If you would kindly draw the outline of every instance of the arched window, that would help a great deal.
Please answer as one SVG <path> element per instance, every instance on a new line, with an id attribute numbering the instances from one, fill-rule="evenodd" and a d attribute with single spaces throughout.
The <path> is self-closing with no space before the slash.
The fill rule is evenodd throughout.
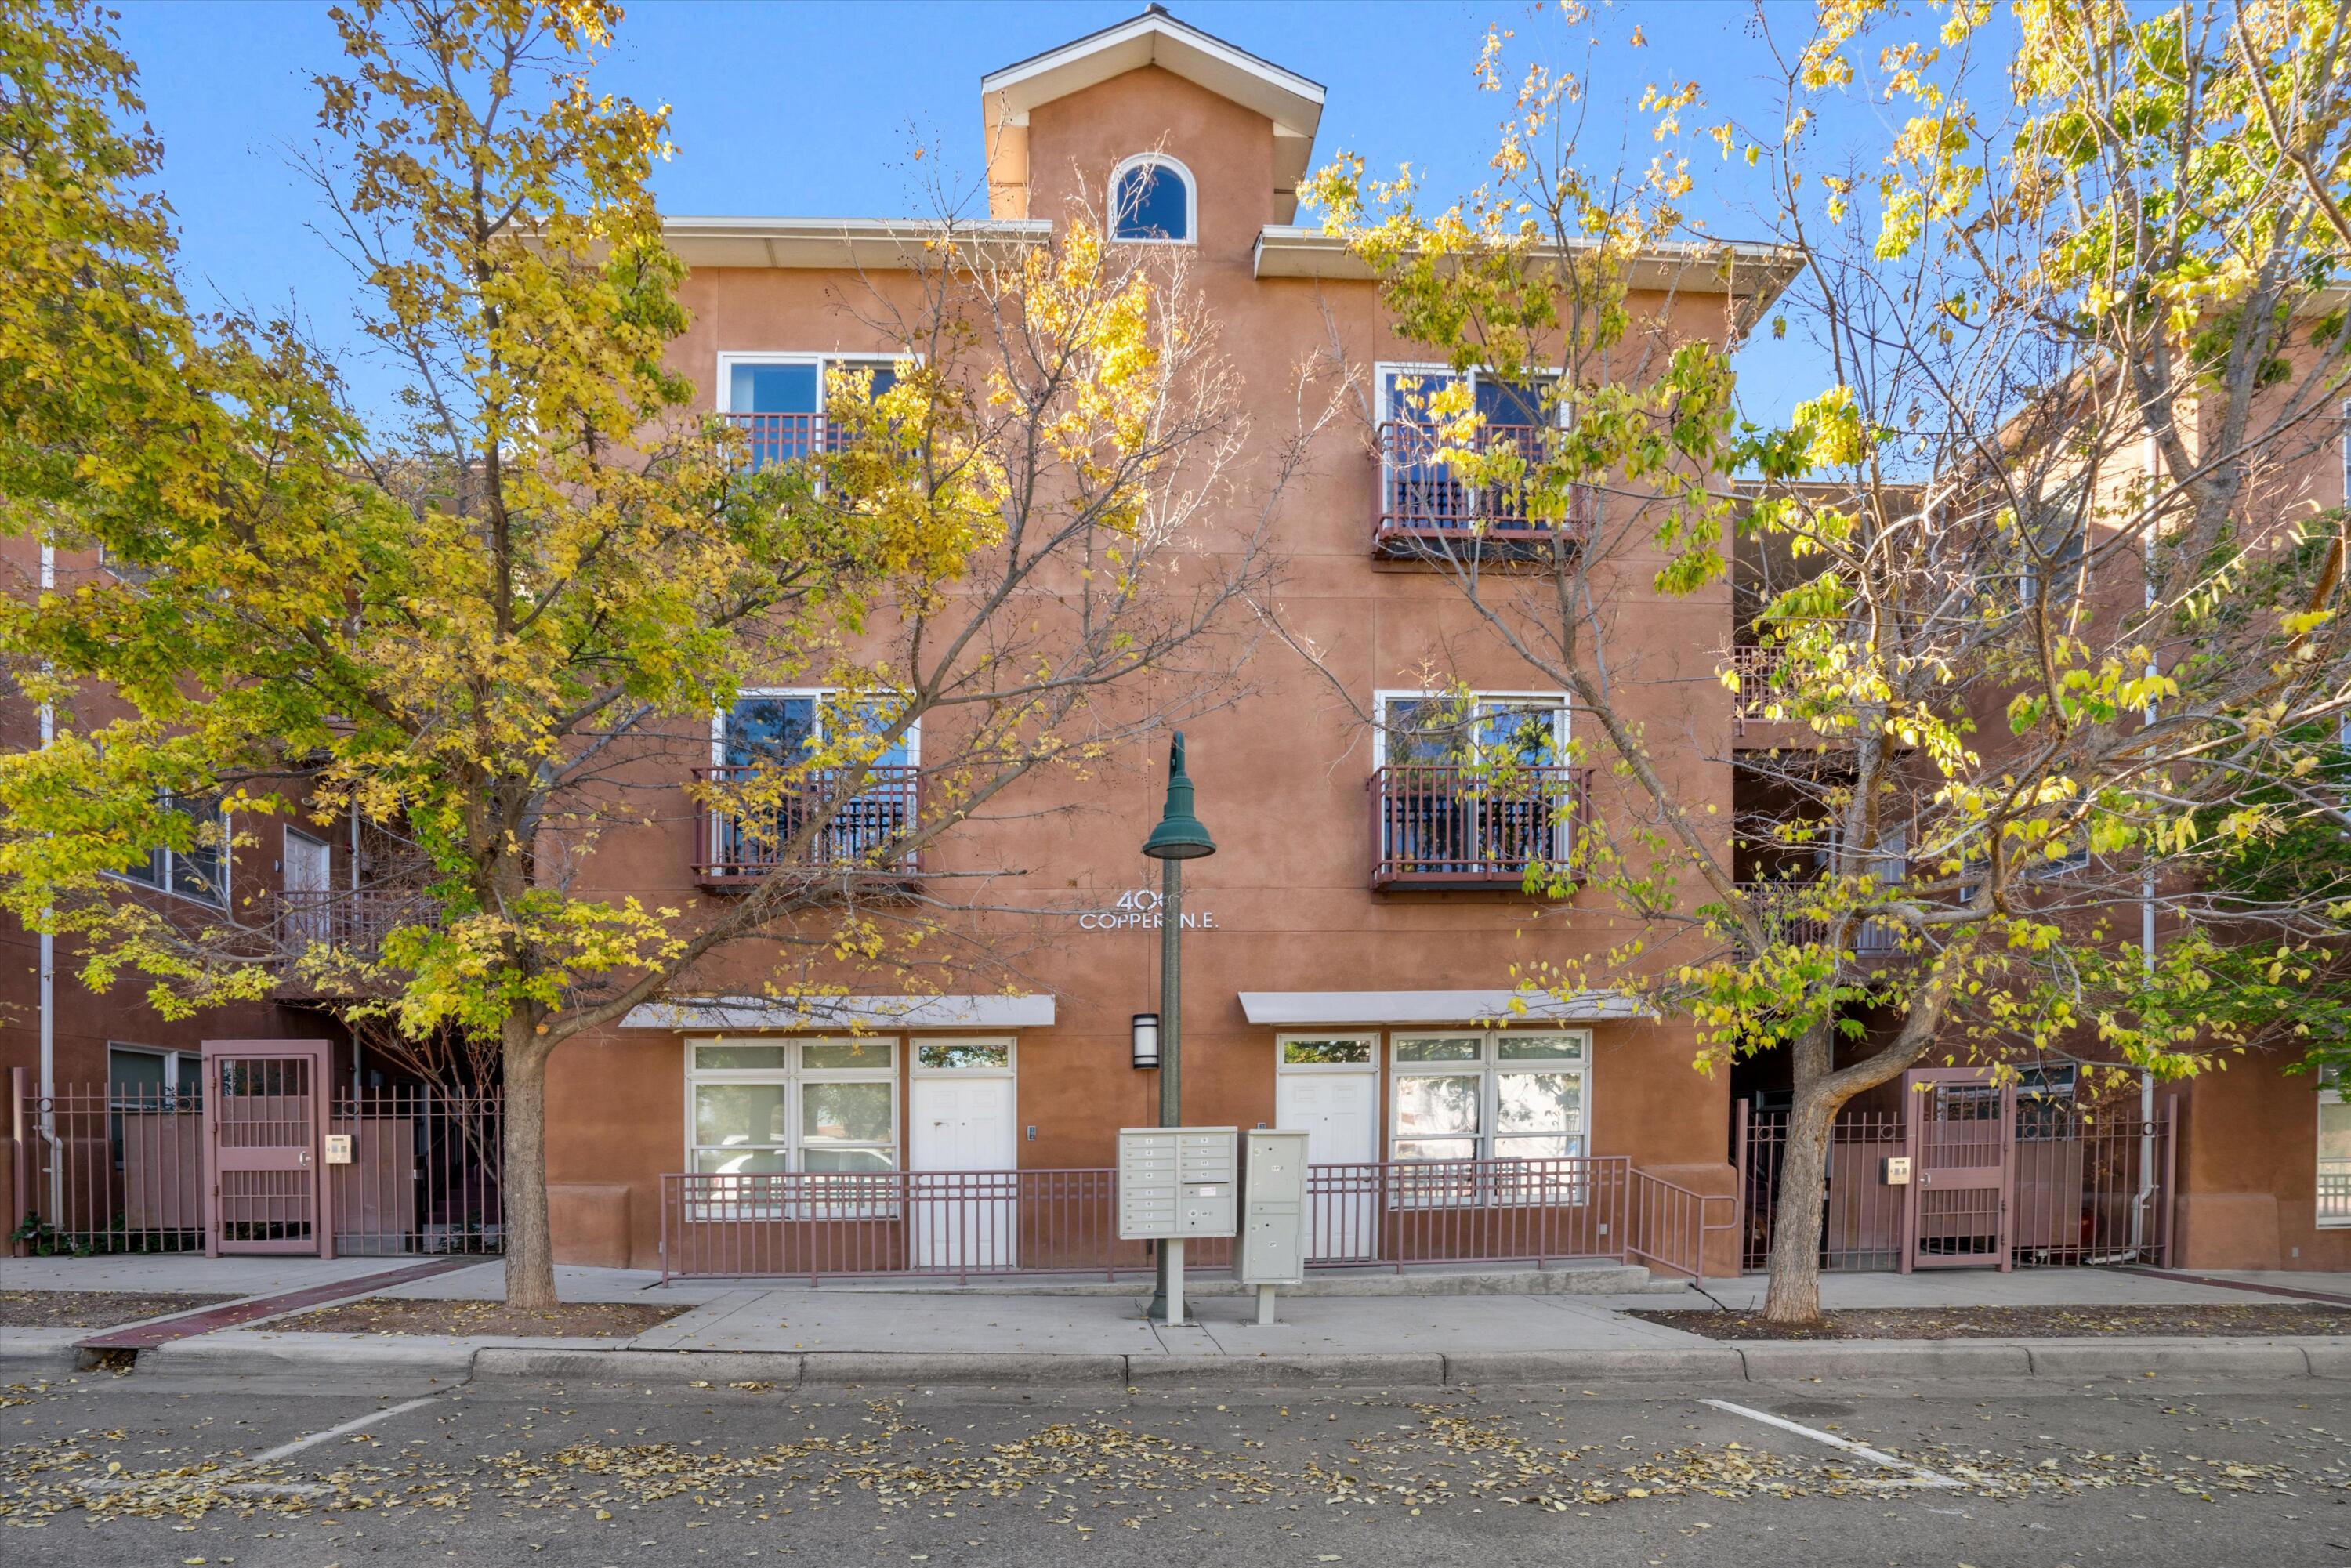
<path id="1" fill-rule="evenodd" d="M 1111 230 L 1113 239 L 1189 244 L 1194 242 L 1196 212 L 1194 182 L 1188 171 L 1176 160 L 1160 153 L 1144 153 L 1125 159 L 1113 172 L 1110 183 Z"/>

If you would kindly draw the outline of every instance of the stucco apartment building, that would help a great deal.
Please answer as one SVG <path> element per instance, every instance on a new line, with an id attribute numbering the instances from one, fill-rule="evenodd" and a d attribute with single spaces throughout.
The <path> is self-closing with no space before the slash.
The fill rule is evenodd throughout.
<path id="1" fill-rule="evenodd" d="M 1427 811 L 1397 803 L 1411 758 L 1386 755 L 1426 668 L 1441 663 L 1478 689 L 1481 721 L 1539 767 L 1562 762 L 1573 719 L 1562 693 L 1538 691 L 1408 538 L 1431 524 L 1389 434 L 1401 387 L 1433 372 L 1388 327 L 1373 280 L 1340 243 L 1298 223 L 1297 184 L 1314 163 L 1322 88 L 1157 9 L 985 76 L 980 83 L 990 230 L 1014 238 L 1082 204 L 1114 217 L 1120 243 L 1181 246 L 1261 423 L 1288 423 L 1299 357 L 1334 350 L 1361 372 L 1366 416 L 1327 434 L 1278 521 L 1284 617 L 1324 653 L 1322 672 L 1274 647 L 1258 653 L 1246 697 L 1186 727 L 1198 809 L 1220 852 L 1188 866 L 1184 990 L 1185 1120 L 1195 1124 L 1306 1128 L 1314 1163 L 1611 1156 L 1693 1194 L 1734 1195 L 1733 1096 L 1770 1087 L 1693 1071 L 1693 1032 L 1598 993 L 1534 1001 L 1504 1030 L 1519 970 L 1534 961 L 1602 953 L 1628 932 L 1597 895 L 1544 910 L 1520 890 L 1525 858 L 1555 852 L 1573 814 L 1552 806 L 1468 850 L 1434 841 Z M 1019 986 L 944 995 L 852 997 L 804 1012 L 760 998 L 767 977 L 748 947 L 708 972 L 708 998 L 648 1009 L 559 1051 L 550 1067 L 548 1124 L 552 1223 L 559 1260 L 645 1268 L 674 1263 L 684 1178 L 773 1171 L 1092 1171 L 1113 1164 L 1116 1129 L 1156 1120 L 1156 1075 L 1134 1067 L 1131 1019 L 1159 1003 L 1156 868 L 1139 850 L 1161 808 L 1166 774 L 1158 755 L 1099 773 L 1081 810 L 1042 811 L 940 846 L 924 868 L 1025 867 L 998 891 L 1029 911 Z M 912 288 L 924 222 L 747 215 L 670 219 L 694 325 L 673 352 L 711 408 L 785 455 L 821 428 L 827 367 L 900 352 L 854 302 Z M 2304 1083 L 2252 1061 L 2186 1092 L 2184 1263 L 2351 1267 L 2351 1231 L 2323 1225 L 2314 1206 L 2321 1137 L 2351 1161 L 2351 1129 Z M 60 977 L 44 1009 L 34 943 L 20 934 L 7 940 L 5 1061 L 71 1083 L 184 1070 L 180 1055 L 207 1038 L 331 1038 L 339 1076 L 370 1071 L 324 1016 L 295 1003 L 178 1026 Z M 1635 558 L 1609 586 L 1644 666 L 1645 722 L 1672 778 L 1729 828 L 1739 800 L 1737 699 L 1718 676 L 1737 638 L 1731 591 L 1661 596 Z M 722 896 L 747 870 L 694 803 L 684 769 L 667 806 L 596 855 L 599 886 L 663 903 Z M 1675 334 L 1719 336 L 1733 313 L 1760 310 L 1785 281 L 1764 259 L 1656 256 L 1654 292 L 1631 303 Z M 301 836 L 241 854 L 236 868 L 152 868 L 158 894 L 203 896 L 206 875 L 340 886 L 364 876 L 370 846 Z M 747 741 L 822 722 L 820 691 L 757 690 L 715 725 L 710 766 L 726 767 Z M 1738 1265 L 1729 1224 L 1707 1237 L 1708 1273 Z M 920 735 L 889 762 L 919 799 Z M 1601 768 L 1576 810 L 1607 812 L 1611 785 Z"/>

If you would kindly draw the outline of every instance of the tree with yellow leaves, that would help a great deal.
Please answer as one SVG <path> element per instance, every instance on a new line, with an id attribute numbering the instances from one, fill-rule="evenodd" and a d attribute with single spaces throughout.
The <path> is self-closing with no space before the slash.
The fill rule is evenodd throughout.
<path id="1" fill-rule="evenodd" d="M 2351 152 L 2346 9 L 2326 0 L 2259 0 L 2199 13 L 2081 0 L 2017 8 L 1823 0 L 1798 24 L 1759 11 L 1758 36 L 1784 69 L 1761 124 L 1717 120 L 1698 82 L 1653 87 L 1646 100 L 1662 151 L 1647 169 L 1588 168 L 1577 148 L 1583 84 L 1538 68 L 1507 84 L 1497 35 L 1481 73 L 1514 100 L 1487 188 L 1431 215 L 1410 181 L 1378 183 L 1344 159 L 1312 182 L 1312 200 L 1380 275 L 1400 329 L 1442 360 L 1537 390 L 1552 433 L 1536 441 L 1489 441 L 1468 398 L 1432 396 L 1426 418 L 1457 481 L 1511 493 L 1552 531 L 1544 549 L 1459 539 L 1434 561 L 1535 676 L 1573 695 L 1579 735 L 1614 786 L 1573 859 L 1529 872 L 1534 891 L 1598 890 L 1639 921 L 1643 935 L 1594 964 L 1527 963 L 1531 989 L 1613 986 L 1696 1024 L 1702 1070 L 1782 1049 L 1794 1087 L 1770 1258 L 1769 1318 L 1815 1320 L 1829 1144 L 1839 1110 L 1924 1061 L 2006 1063 L 2060 1046 L 2108 1065 L 2107 1081 L 2186 1075 L 2258 1039 L 2307 1044 L 2292 990 L 2351 934 L 2338 880 L 2239 877 L 2230 865 L 2310 823 L 2347 826 L 2338 736 L 2351 701 L 2343 508 L 2327 497 L 2351 371 L 2343 277 Z M 1688 793 L 1642 716 L 1656 687 L 1693 672 L 1625 662 L 1621 618 L 1647 593 L 1730 597 L 1740 644 L 1717 666 L 1743 725 L 1773 727 L 1735 758 L 1745 811 L 1728 821 Z M 1824 382 L 1775 425 L 1742 421 L 1729 353 L 1676 329 L 1676 277 L 1736 267 L 1781 273 L 1787 289 L 1769 327 L 1812 333 Z M 1763 215 L 1748 246 L 1729 246 L 1688 216 L 1698 180 Z M 1766 323 L 1729 319 L 1732 348 Z"/>
<path id="2" fill-rule="evenodd" d="M 667 152 L 665 113 L 599 92 L 590 72 L 621 16 L 607 0 L 365 0 L 336 12 L 347 64 L 318 78 L 323 146 L 309 162 L 370 301 L 366 331 L 404 377 L 396 410 L 353 410 L 331 370 L 286 325 L 198 318 L 181 297 L 153 141 L 137 130 L 133 75 L 98 14 L 78 5 L 0 13 L 1 254 L 21 258 L 0 306 L 0 489 L 12 531 L 51 548 L 103 549 L 110 578 L 0 604 L 0 641 L 27 696 L 60 716 L 52 744 L 0 757 L 0 899 L 77 947 L 91 985 L 141 976 L 170 1010 L 270 994 L 291 975 L 375 1029 L 494 1042 L 507 1107 L 503 1187 L 508 1301 L 535 1307 L 555 1300 L 543 1155 L 546 1066 L 562 1042 L 687 987 L 723 948 L 767 943 L 787 986 L 834 991 L 861 973 L 925 971 L 969 899 L 893 874 L 1037 768 L 1097 767 L 1126 739 L 1214 700 L 1229 658 L 1188 659 L 1262 569 L 1253 539 L 1230 540 L 1212 568 L 1191 547 L 1247 437 L 1209 328 L 1170 263 L 1112 255 L 1082 213 L 1053 237 L 942 222 L 913 241 L 919 295 L 872 313 L 901 354 L 890 378 L 852 371 L 830 391 L 834 434 L 816 450 L 776 453 L 693 408 L 696 390 L 664 357 L 688 322 L 647 176 Z M 685 909 L 594 892 L 599 842 L 645 818 L 648 777 L 672 790 L 743 687 L 782 681 L 841 694 L 814 744 L 774 748 L 700 785 L 702 803 L 759 865 L 810 867 Z M 340 922 L 245 896 L 214 914 L 144 896 L 116 874 L 157 852 L 250 848 L 249 822 L 357 821 L 408 846 L 390 918 Z M 922 804 L 875 825 L 876 777 L 920 724 Z"/>

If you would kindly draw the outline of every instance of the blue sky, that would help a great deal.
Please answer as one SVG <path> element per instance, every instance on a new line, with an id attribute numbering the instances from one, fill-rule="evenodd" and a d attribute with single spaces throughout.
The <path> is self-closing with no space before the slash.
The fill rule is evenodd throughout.
<path id="1" fill-rule="evenodd" d="M 922 211 L 907 154 L 919 142 L 937 146 L 949 167 L 976 179 L 980 139 L 979 75 L 1136 13 L 1141 0 L 761 4 L 640 2 L 631 9 L 601 80 L 610 89 L 672 105 L 679 156 L 656 175 L 661 206 L 672 214 L 889 215 Z M 1558 65 L 1579 65 L 1586 33 L 1620 47 L 1637 24 L 1651 41 L 1646 50 L 1607 49 L 1594 82 L 1585 157 L 1609 162 L 1644 84 L 1672 72 L 1706 74 L 1713 98 L 1735 110 L 1752 88 L 1759 61 L 1745 3 L 1624 4 L 1598 9 L 1596 22 L 1571 39 L 1551 10 L 1511 0 L 1333 5 L 1176 0 L 1176 16 L 1325 85 L 1329 94 L 1316 158 L 1352 149 L 1383 170 L 1409 158 L 1440 192 L 1464 190 L 1480 178 L 1502 103 L 1475 91 L 1470 71 L 1489 22 L 1517 30 L 1522 53 Z M 316 100 L 307 75 L 340 58 L 324 5 L 217 0 L 205 4 L 121 3 L 123 41 L 141 66 L 151 121 L 167 143 L 166 183 L 183 229 L 183 266 L 194 300 L 275 310 L 292 298 L 323 341 L 350 344 L 350 276 L 313 232 L 317 198 L 288 165 L 287 149 L 312 137 Z M 1787 347 L 1760 344 L 1741 369 L 1757 410 L 1781 408 Z M 350 366 L 362 390 L 376 381 L 364 365 Z M 1625 155 L 1646 163 L 1646 135 Z M 1719 214 L 1725 230 L 1740 229 L 1737 214 Z"/>

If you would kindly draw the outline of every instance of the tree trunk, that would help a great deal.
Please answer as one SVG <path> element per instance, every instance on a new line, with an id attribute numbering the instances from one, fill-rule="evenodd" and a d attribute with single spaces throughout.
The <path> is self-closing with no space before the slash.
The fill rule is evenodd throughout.
<path id="1" fill-rule="evenodd" d="M 507 1303 L 517 1307 L 545 1311 L 558 1305 L 549 1230 L 545 1161 L 545 1079 L 548 1053 L 528 1019 L 517 1014 L 505 1020 L 503 1051 L 505 1155 L 502 1180 Z"/>
<path id="2" fill-rule="evenodd" d="M 1795 1324 L 1816 1323 L 1820 1315 L 1820 1249 L 1825 1216 L 1825 1188 L 1830 1139 L 1835 1112 L 1817 1085 L 1799 1087 L 1782 1155 L 1763 1312 L 1767 1322 Z"/>

